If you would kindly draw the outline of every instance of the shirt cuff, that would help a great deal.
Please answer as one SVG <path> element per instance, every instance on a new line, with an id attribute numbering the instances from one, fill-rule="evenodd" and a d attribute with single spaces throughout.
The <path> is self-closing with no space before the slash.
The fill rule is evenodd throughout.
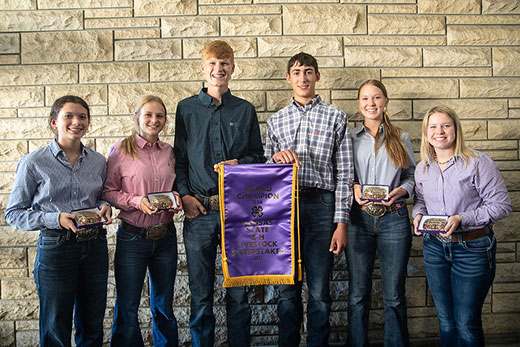
<path id="1" fill-rule="evenodd" d="M 49 229 L 62 229 L 62 228 L 59 222 L 59 218 L 60 212 L 53 212 L 51 213 L 46 213 L 44 216 L 44 223 L 46 228 Z"/>

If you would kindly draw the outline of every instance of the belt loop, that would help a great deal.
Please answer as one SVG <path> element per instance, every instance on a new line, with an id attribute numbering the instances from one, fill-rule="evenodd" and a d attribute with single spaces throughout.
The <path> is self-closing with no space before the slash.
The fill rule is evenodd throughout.
<path id="1" fill-rule="evenodd" d="M 211 198 L 207 196 L 203 196 L 203 204 L 206 209 L 208 209 L 210 205 L 209 203 L 210 199 Z"/>
<path id="2" fill-rule="evenodd" d="M 66 239 L 67 241 L 71 239 L 72 235 L 71 233 L 73 232 L 72 230 L 68 229 L 67 228 Z"/>

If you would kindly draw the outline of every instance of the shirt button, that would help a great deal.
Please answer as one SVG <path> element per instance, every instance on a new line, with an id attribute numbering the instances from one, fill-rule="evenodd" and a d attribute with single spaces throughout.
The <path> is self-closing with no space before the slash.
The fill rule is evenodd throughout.
<path id="1" fill-rule="evenodd" d="M 77 193 L 75 192 L 73 192 L 73 195 L 77 195 Z"/>

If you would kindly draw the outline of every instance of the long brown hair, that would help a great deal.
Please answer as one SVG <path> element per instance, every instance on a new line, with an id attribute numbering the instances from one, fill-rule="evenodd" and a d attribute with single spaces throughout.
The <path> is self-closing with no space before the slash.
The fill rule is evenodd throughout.
<path id="1" fill-rule="evenodd" d="M 471 157 L 475 157 L 476 155 L 473 151 L 465 146 L 461 123 L 458 116 L 454 110 L 446 106 L 434 106 L 427 111 L 424 117 L 422 125 L 421 153 L 421 159 L 424 163 L 429 165 L 436 156 L 434 147 L 429 143 L 427 138 L 429 118 L 435 113 L 442 113 L 451 119 L 454 125 L 456 134 L 455 139 L 455 145 L 454 154 L 455 158 L 460 157 L 467 164 Z M 425 169 L 427 165 L 424 165 Z"/>
<path id="2" fill-rule="evenodd" d="M 402 129 L 392 124 L 386 110 L 383 114 L 383 118 L 384 136 L 383 143 L 385 146 L 386 151 L 394 166 L 401 168 L 409 168 L 409 162 L 408 153 L 401 139 Z M 371 79 L 362 83 L 358 90 L 358 94 L 357 98 L 359 101 L 361 89 L 366 85 L 372 85 L 380 89 L 387 100 L 388 100 L 388 93 L 383 83 L 378 80 Z M 374 153 L 377 153 L 377 151 L 381 145 L 379 142 L 380 132 L 379 129 L 375 137 Z"/>
<path id="3" fill-rule="evenodd" d="M 139 103 L 136 108 L 134 115 L 134 129 L 131 135 L 124 139 L 120 144 L 119 148 L 124 154 L 132 157 L 135 159 L 138 157 L 137 148 L 136 136 L 139 132 L 139 117 L 142 109 L 144 105 L 150 102 L 156 102 L 162 106 L 164 110 L 166 119 L 167 114 L 167 110 L 165 105 L 161 98 L 157 96 L 151 95 L 147 95 L 142 97 Z"/>

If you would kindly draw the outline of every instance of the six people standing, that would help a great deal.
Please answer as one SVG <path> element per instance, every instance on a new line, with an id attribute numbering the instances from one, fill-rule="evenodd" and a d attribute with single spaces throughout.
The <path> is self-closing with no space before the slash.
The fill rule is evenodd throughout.
<path id="1" fill-rule="evenodd" d="M 178 328 L 172 306 L 177 266 L 177 237 L 172 214 L 185 208 L 183 237 L 186 250 L 191 301 L 190 327 L 193 346 L 213 346 L 215 330 L 213 307 L 216 256 L 220 233 L 217 176 L 214 165 L 256 163 L 265 161 L 256 111 L 250 103 L 231 94 L 228 85 L 235 68 L 233 50 L 225 41 L 215 40 L 203 47 L 201 68 L 208 86 L 177 105 L 175 147 L 158 140 L 167 118 L 166 106 L 158 96 L 144 96 L 134 113 L 135 132 L 111 148 L 107 165 L 101 155 L 82 145 L 81 140 L 90 126 L 90 111 L 83 99 L 69 95 L 54 101 L 49 123 L 57 138 L 47 146 L 22 158 L 17 166 L 14 186 L 5 211 L 6 222 L 22 230 L 40 229 L 34 275 L 40 302 L 40 345 L 70 345 L 73 309 L 77 344 L 100 346 L 103 340 L 102 324 L 105 310 L 108 263 L 106 232 L 100 225 L 111 223 L 111 204 L 120 210 L 114 266 L 117 293 L 111 342 L 112 346 L 143 346 L 137 311 L 147 270 L 149 274 L 154 346 L 178 346 Z M 345 251 L 349 274 L 348 345 L 368 346 L 368 328 L 375 254 L 379 256 L 384 307 L 384 346 L 409 346 L 405 292 L 406 268 L 412 242 L 406 199 L 414 194 L 415 162 L 409 134 L 392 124 L 385 109 L 389 101 L 385 86 L 377 80 L 367 80 L 358 89 L 358 106 L 363 118 L 362 125 L 349 132 L 347 114 L 325 102 L 315 92 L 320 76 L 316 59 L 307 53 L 298 53 L 288 61 L 286 79 L 293 89 L 292 102 L 267 121 L 265 157 L 269 162 L 294 163 L 298 165 L 301 249 L 309 295 L 307 311 L 308 346 L 327 346 L 330 332 L 329 316 L 331 308 L 329 285 L 334 255 Z M 481 317 L 482 305 L 494 278 L 496 242 L 491 225 L 511 212 L 511 202 L 499 171 L 490 156 L 465 148 L 460 122 L 454 111 L 446 107 L 434 107 L 424 116 L 420 163 L 415 174 L 414 232 L 419 235 L 422 216 L 445 215 L 448 222 L 440 234 L 424 233 L 424 259 L 428 282 L 437 308 L 442 345 L 484 346 Z M 303 319 L 302 282 L 281 286 L 278 304 L 279 346 L 298 346 Z M 226 289 L 228 341 L 230 346 L 249 346 L 251 311 L 244 286 Z M 86 232 L 78 227 L 78 218 L 72 211 L 87 208 L 98 208 L 103 221 Z M 165 191 L 174 193 L 177 207 L 162 210 L 152 206 L 146 194 Z M 378 185 L 388 186 L 387 198 L 375 202 L 363 196 L 363 186 Z M 356 200 L 351 212 L 352 196 Z"/>

